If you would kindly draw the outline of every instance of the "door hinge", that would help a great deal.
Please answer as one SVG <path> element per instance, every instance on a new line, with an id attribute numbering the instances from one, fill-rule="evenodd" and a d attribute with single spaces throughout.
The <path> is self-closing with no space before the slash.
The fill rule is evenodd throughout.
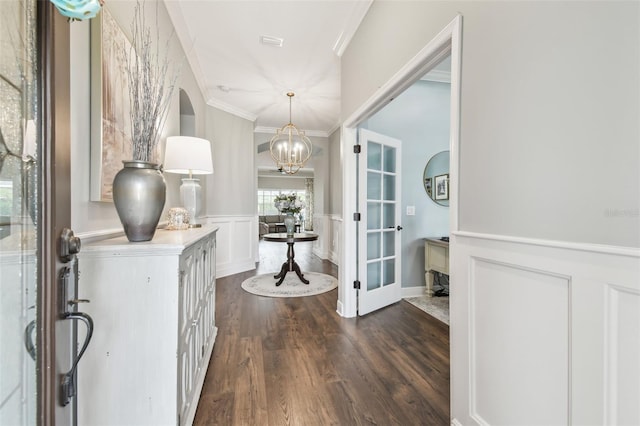
<path id="1" fill-rule="evenodd" d="M 361 221 L 361 213 L 357 212 L 353 214 L 353 219 L 356 223 L 357 222 Z"/>
<path id="2" fill-rule="evenodd" d="M 357 144 L 353 146 L 353 152 L 356 154 L 360 154 L 361 152 L 361 147 L 363 147 L 359 144 Z"/>
<path id="3" fill-rule="evenodd" d="M 354 289 L 360 289 L 361 287 L 361 282 L 359 280 L 355 280 L 353 284 L 354 284 Z"/>

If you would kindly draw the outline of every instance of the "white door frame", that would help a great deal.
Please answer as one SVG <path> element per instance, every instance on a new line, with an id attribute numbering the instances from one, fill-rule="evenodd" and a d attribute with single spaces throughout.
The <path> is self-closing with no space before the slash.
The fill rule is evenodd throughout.
<path id="1" fill-rule="evenodd" d="M 462 15 L 457 15 L 453 20 L 371 97 L 343 122 L 341 134 L 341 149 L 343 177 L 342 247 L 339 274 L 339 283 L 337 311 L 342 317 L 355 317 L 357 313 L 357 291 L 353 287 L 353 283 L 356 279 L 356 255 L 357 251 L 356 224 L 353 220 L 353 214 L 356 210 L 356 159 L 352 148 L 357 142 L 357 126 L 377 112 L 403 92 L 448 55 L 451 54 L 451 96 L 450 119 L 450 179 L 449 196 L 450 234 L 458 230 L 458 176 L 459 154 L 461 52 Z"/>

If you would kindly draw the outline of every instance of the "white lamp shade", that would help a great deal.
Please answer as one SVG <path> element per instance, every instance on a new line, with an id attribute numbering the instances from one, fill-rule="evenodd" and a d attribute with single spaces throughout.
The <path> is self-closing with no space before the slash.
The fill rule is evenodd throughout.
<path id="1" fill-rule="evenodd" d="M 194 137 L 182 136 L 172 136 L 167 138 L 165 150 L 164 165 L 164 171 L 171 173 L 188 174 L 209 174 L 213 173 L 211 146 L 209 140 Z"/>

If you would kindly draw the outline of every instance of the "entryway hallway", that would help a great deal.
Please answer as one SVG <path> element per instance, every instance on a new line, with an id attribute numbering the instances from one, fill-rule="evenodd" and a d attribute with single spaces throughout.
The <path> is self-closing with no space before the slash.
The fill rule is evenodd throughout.
<path id="1" fill-rule="evenodd" d="M 344 425 L 367 424 L 394 425 L 450 425 L 449 396 L 449 327 L 405 301 L 400 302 L 364 317 L 344 319 L 336 313 L 337 289 L 317 296 L 297 298 L 271 298 L 252 295 L 242 290 L 239 284 L 252 275 L 277 271 L 285 256 L 286 246 L 276 243 L 260 242 L 260 263 L 257 270 L 217 279 L 216 320 L 219 330 L 195 419 L 194 425 Z M 337 267 L 312 255 L 311 244 L 301 244 L 296 249 L 296 258 L 303 270 L 326 273 L 337 277 Z"/>

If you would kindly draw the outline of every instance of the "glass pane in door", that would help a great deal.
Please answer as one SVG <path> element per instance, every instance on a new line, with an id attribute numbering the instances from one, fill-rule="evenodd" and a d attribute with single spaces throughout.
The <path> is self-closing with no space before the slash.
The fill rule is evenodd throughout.
<path id="1" fill-rule="evenodd" d="M 384 146 L 384 171 L 390 173 L 396 173 L 396 148 L 388 146 Z"/>
<path id="2" fill-rule="evenodd" d="M 386 257 L 395 256 L 395 245 L 396 243 L 395 238 L 396 234 L 395 229 L 391 231 L 384 232 L 383 237 L 383 256 Z"/>
<path id="3" fill-rule="evenodd" d="M 374 200 L 380 200 L 382 192 L 382 181 L 381 183 L 382 173 L 369 171 L 367 174 L 367 198 Z"/>
<path id="4" fill-rule="evenodd" d="M 383 266 L 383 284 L 384 286 L 396 283 L 395 282 L 395 259 L 389 259 L 384 261 Z"/>
<path id="5" fill-rule="evenodd" d="M 35 352 L 37 307 L 36 300 L 36 275 L 37 261 L 36 250 L 37 186 L 36 165 L 39 126 L 37 102 L 36 0 L 2 0 L 0 4 L 0 353 L 0 425 L 27 425 L 36 424 L 36 391 Z"/>
<path id="6" fill-rule="evenodd" d="M 381 228 L 381 208 L 380 203 L 374 202 L 368 202 L 367 205 L 367 229 L 377 229 Z"/>
<path id="7" fill-rule="evenodd" d="M 367 264 L 367 290 L 373 290 L 381 287 L 381 261 L 378 261 Z"/>
<path id="8" fill-rule="evenodd" d="M 369 170 L 373 170 L 382 171 L 382 146 L 381 144 L 369 141 L 367 145 L 367 167 Z"/>

